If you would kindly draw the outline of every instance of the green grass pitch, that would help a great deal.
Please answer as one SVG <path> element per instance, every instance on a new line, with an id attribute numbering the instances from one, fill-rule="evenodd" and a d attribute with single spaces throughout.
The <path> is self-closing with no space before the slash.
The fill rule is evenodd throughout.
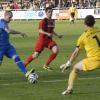
<path id="1" fill-rule="evenodd" d="M 13 60 L 4 57 L 4 60 L 2 66 L 0 66 L 0 100 L 90 100 L 100 100 L 100 70 L 96 70 L 91 72 L 88 72 L 80 73 L 78 78 L 75 83 L 74 92 L 74 94 L 70 96 L 62 96 L 61 93 L 65 90 L 67 83 L 69 73 L 71 69 L 71 68 L 65 73 L 61 73 L 59 69 L 59 66 L 64 63 L 68 60 L 68 56 L 70 56 L 75 47 L 76 41 L 78 37 L 85 29 L 84 25 L 83 24 L 83 20 L 77 20 L 76 19 L 75 24 L 71 24 L 68 20 L 57 20 L 56 23 L 55 31 L 59 34 L 60 34 L 64 35 L 62 39 L 59 39 L 55 37 L 54 38 L 59 47 L 59 54 L 56 58 L 51 64 L 51 65 L 54 69 L 54 71 L 50 72 L 48 72 L 42 69 L 42 66 L 51 52 L 47 49 L 45 49 L 41 54 L 38 59 L 34 60 L 27 68 L 29 71 L 32 67 L 35 68 L 39 76 L 39 80 L 37 84 L 33 85 L 29 83 L 28 82 L 27 80 L 17 67 L 13 61 Z M 22 60 L 22 61 L 26 60 L 27 57 L 32 54 L 33 50 L 33 47 L 36 41 L 38 33 L 38 21 L 34 20 L 30 21 L 12 21 L 10 24 L 11 27 L 16 30 L 27 33 L 28 37 L 23 38 L 19 35 L 11 35 L 11 41 L 16 48 L 18 53 Z M 80 60 L 86 56 L 83 50 L 81 54 L 77 59 L 75 62 L 76 62 Z M 96 26 L 100 28 L 100 21 L 98 18 Z"/>

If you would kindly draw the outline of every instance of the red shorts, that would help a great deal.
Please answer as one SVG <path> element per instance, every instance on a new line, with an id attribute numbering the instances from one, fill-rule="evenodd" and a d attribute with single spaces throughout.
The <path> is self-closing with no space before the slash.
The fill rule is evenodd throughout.
<path id="1" fill-rule="evenodd" d="M 55 41 L 54 41 L 50 39 L 44 41 L 43 39 L 42 41 L 38 40 L 36 43 L 34 50 L 38 52 L 40 52 L 45 48 L 49 48 L 50 49 L 55 45 L 56 45 Z"/>

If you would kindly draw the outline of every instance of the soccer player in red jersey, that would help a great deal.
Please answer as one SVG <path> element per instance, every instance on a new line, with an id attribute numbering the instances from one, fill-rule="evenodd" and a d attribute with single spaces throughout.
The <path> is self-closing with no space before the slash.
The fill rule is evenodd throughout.
<path id="1" fill-rule="evenodd" d="M 47 7 L 45 10 L 46 14 L 46 18 L 42 19 L 39 24 L 39 32 L 37 42 L 36 42 L 34 50 L 35 52 L 30 56 L 29 57 L 24 63 L 25 67 L 26 66 L 33 60 L 38 57 L 40 53 L 45 49 L 43 48 L 47 48 L 51 50 L 52 52 L 51 54 L 44 65 L 43 68 L 48 70 L 52 70 L 52 69 L 49 65 L 55 58 L 57 56 L 58 52 L 58 47 L 54 40 L 52 40 L 52 36 L 54 35 L 58 37 L 58 38 L 62 38 L 62 35 L 58 35 L 58 34 L 54 32 L 55 23 L 53 19 L 50 17 L 52 17 L 52 13 L 53 11 L 51 7 Z"/>

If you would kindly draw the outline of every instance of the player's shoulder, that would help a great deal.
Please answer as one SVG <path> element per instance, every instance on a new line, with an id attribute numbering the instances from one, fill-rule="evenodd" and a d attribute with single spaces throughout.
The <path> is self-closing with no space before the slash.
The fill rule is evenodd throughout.
<path id="1" fill-rule="evenodd" d="M 78 39 L 78 40 L 82 40 L 85 39 L 87 32 L 87 30 L 86 30 L 82 33 L 81 33 Z"/>
<path id="2" fill-rule="evenodd" d="M 100 28 L 96 27 L 93 29 L 98 32 L 100 32 Z"/>
<path id="3" fill-rule="evenodd" d="M 7 22 L 3 19 L 0 19 L 0 25 L 5 25 L 6 23 Z"/>
<path id="4" fill-rule="evenodd" d="M 0 21 L 5 22 L 5 20 L 4 19 L 0 19 Z"/>
<path id="5" fill-rule="evenodd" d="M 55 22 L 55 19 L 53 19 L 43 18 L 40 22 L 40 23 L 44 23 Z"/>
<path id="6" fill-rule="evenodd" d="M 0 19 L 0 23 L 4 22 L 4 19 Z"/>
<path id="7" fill-rule="evenodd" d="M 45 21 L 49 19 L 45 17 L 46 18 L 44 18 L 40 21 Z"/>
<path id="8" fill-rule="evenodd" d="M 87 30 L 88 35 L 89 34 L 94 34 L 100 32 L 100 28 L 96 27 L 91 28 L 93 29 Z"/>
<path id="9" fill-rule="evenodd" d="M 44 18 L 40 20 L 40 23 L 43 23 L 49 20 L 46 18 Z"/>
<path id="10" fill-rule="evenodd" d="M 45 18 L 40 21 L 55 21 L 55 19 L 49 18 L 51 19 Z"/>
<path id="11" fill-rule="evenodd" d="M 83 31 L 84 32 L 80 35 L 82 36 L 86 35 L 88 32 L 88 30 L 87 30 Z"/>

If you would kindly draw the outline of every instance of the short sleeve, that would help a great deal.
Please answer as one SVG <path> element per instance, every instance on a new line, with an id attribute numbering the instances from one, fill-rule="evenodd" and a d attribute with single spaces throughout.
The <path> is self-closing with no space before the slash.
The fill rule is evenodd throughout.
<path id="1" fill-rule="evenodd" d="M 2 19 L 0 23 L 0 28 L 4 30 L 6 29 L 4 28 L 8 28 L 8 24 L 4 21 Z"/>
<path id="2" fill-rule="evenodd" d="M 75 46 L 82 48 L 84 48 L 84 34 L 83 34 L 78 38 L 77 43 L 77 45 Z"/>
<path id="3" fill-rule="evenodd" d="M 39 29 L 43 29 L 44 31 L 45 27 L 45 21 L 43 20 L 42 19 L 39 23 Z"/>

